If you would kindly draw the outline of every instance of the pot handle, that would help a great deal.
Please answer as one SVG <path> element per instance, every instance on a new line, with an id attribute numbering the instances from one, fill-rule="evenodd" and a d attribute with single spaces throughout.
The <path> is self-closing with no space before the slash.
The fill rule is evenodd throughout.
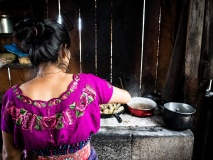
<path id="1" fill-rule="evenodd" d="M 113 115 L 117 120 L 120 124 L 122 121 L 121 117 L 116 113 L 113 114 Z"/>
<path id="2" fill-rule="evenodd" d="M 163 100 L 161 100 L 160 104 L 157 105 L 157 106 L 160 110 L 161 113 L 163 113 L 165 109 L 164 106 L 164 104 L 167 102 Z"/>
<path id="3" fill-rule="evenodd" d="M 164 110 L 165 109 L 163 105 L 157 105 L 158 108 L 162 110 Z"/>

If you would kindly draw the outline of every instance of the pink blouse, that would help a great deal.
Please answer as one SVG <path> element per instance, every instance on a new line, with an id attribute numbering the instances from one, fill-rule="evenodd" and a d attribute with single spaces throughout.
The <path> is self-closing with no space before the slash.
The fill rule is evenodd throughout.
<path id="1" fill-rule="evenodd" d="M 60 97 L 51 99 L 50 101 L 33 100 L 28 97 L 23 95 L 18 85 L 15 85 L 6 92 L 2 102 L 1 123 L 1 129 L 5 132 L 10 133 L 14 136 L 14 140 L 16 147 L 27 150 L 31 150 L 54 146 L 58 146 L 66 144 L 74 144 L 87 139 L 92 134 L 96 133 L 100 127 L 100 109 L 99 104 L 107 103 L 111 98 L 113 91 L 112 85 L 108 82 L 92 74 L 78 74 L 73 76 L 73 81 L 69 85 L 66 91 L 62 93 Z"/>

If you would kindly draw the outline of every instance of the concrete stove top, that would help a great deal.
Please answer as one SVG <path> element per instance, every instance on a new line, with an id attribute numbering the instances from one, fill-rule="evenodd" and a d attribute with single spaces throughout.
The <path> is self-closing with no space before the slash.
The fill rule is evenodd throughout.
<path id="1" fill-rule="evenodd" d="M 153 116 L 147 117 L 137 117 L 133 116 L 128 113 L 126 113 L 119 115 L 121 117 L 122 121 L 120 124 L 114 116 L 113 116 L 109 118 L 101 118 L 101 127 L 99 131 L 99 133 L 104 133 L 106 132 L 114 134 L 119 133 L 117 134 L 127 133 L 136 135 L 140 135 L 157 136 L 192 136 L 193 138 L 193 134 L 190 129 L 189 129 L 182 131 L 176 131 L 168 129 L 165 125 L 162 118 L 160 111 L 156 108 Z"/>
<path id="2" fill-rule="evenodd" d="M 147 117 L 136 117 L 131 115 L 127 113 L 126 113 L 119 115 L 121 117 L 122 121 L 120 124 L 114 116 L 113 116 L 109 118 L 101 118 L 101 127 L 110 127 L 114 126 L 119 127 L 123 126 L 124 127 L 149 127 L 162 126 L 164 125 L 163 120 L 158 110 L 156 109 L 153 116 Z"/>
<path id="3" fill-rule="evenodd" d="M 158 109 L 156 109 L 153 116 L 149 117 L 136 117 L 131 115 L 127 113 L 121 114 L 122 121 L 120 124 L 115 117 L 105 118 L 101 118 L 101 127 L 98 133 L 93 136 L 92 140 L 92 144 L 95 148 L 99 156 L 99 159 L 110 160 L 118 160 L 122 159 L 129 160 L 157 160 L 161 159 L 168 160 L 172 159 L 179 160 L 191 160 L 192 156 L 194 140 L 194 135 L 190 129 L 183 131 L 174 131 L 166 128 L 163 122 L 162 117 Z"/>

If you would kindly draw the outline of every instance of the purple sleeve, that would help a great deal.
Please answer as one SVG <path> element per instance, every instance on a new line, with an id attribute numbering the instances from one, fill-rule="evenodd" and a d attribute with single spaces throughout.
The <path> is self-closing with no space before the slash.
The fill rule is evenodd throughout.
<path id="1" fill-rule="evenodd" d="M 113 85 L 109 82 L 99 77 L 92 74 L 89 74 L 92 85 L 93 83 L 96 90 L 96 95 L 97 93 L 96 97 L 99 104 L 103 104 L 108 103 L 112 96 L 113 90 Z"/>
<path id="2" fill-rule="evenodd" d="M 9 107 L 13 105 L 10 100 L 10 99 L 12 92 L 13 91 L 9 90 L 5 93 L 2 103 L 1 114 L 1 130 L 5 132 L 10 133 L 12 134 L 13 132 L 13 127 L 14 129 L 12 119 L 7 110 L 8 110 Z"/>

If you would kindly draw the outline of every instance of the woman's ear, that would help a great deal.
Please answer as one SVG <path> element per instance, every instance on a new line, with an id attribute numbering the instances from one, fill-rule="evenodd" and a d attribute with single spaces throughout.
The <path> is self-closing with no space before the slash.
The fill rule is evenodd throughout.
<path id="1" fill-rule="evenodd" d="M 67 44 L 66 44 L 62 46 L 62 58 L 68 57 L 67 56 L 67 51 L 68 53 L 67 48 Z"/>
<path id="2" fill-rule="evenodd" d="M 67 44 L 66 43 L 62 49 L 62 59 L 68 58 L 66 59 L 70 60 L 71 56 L 71 54 L 69 48 L 67 48 Z"/>
<path id="3" fill-rule="evenodd" d="M 66 57 L 66 53 L 64 48 L 63 46 L 61 53 L 61 57 L 64 59 Z"/>

